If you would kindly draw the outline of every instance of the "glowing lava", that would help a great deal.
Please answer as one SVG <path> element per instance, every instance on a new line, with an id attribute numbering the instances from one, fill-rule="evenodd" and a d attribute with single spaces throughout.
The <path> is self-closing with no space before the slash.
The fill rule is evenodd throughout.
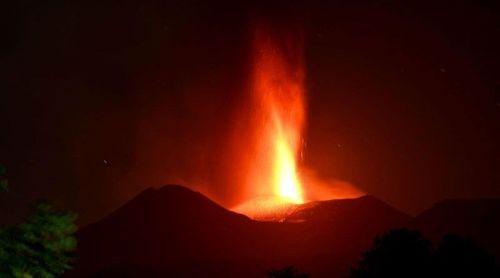
<path id="1" fill-rule="evenodd" d="M 260 214 L 264 210 L 274 214 L 273 207 L 281 212 L 288 205 L 300 204 L 304 202 L 304 198 L 301 181 L 299 177 L 297 163 L 301 148 L 302 138 L 305 121 L 304 76 L 302 57 L 302 44 L 296 37 L 292 40 L 280 33 L 273 33 L 264 26 L 258 26 L 255 31 L 254 42 L 254 52 L 252 76 L 252 105 L 251 114 L 252 120 L 250 126 L 254 131 L 254 138 L 252 143 L 246 151 L 250 152 L 246 185 L 250 188 L 251 200 L 242 204 L 235 210 L 250 216 Z"/>
<path id="2" fill-rule="evenodd" d="M 349 183 L 333 179 L 326 179 L 320 176 L 314 171 L 299 164 L 302 152 L 302 137 L 305 126 L 306 111 L 302 33 L 298 29 L 277 28 L 273 29 L 264 24 L 256 24 L 254 29 L 250 97 L 241 110 L 242 115 L 236 123 L 235 136 L 235 149 L 238 159 L 231 169 L 239 174 L 243 202 L 232 209 L 257 220 L 274 221 L 286 221 L 288 215 L 301 208 L 305 202 L 358 197 L 364 194 Z M 307 183 L 307 188 L 302 185 Z"/>
<path id="3" fill-rule="evenodd" d="M 272 194 L 292 203 L 303 203 L 304 199 L 302 191 L 302 186 L 297 171 L 297 158 L 300 152 L 302 132 L 304 128 L 305 118 L 304 89 L 304 73 L 302 59 L 302 42 L 291 41 L 286 38 L 276 41 L 266 29 L 262 27 L 256 31 L 254 43 L 255 55 L 253 82 L 254 86 L 253 93 L 256 101 L 259 106 L 263 122 L 262 123 L 260 153 L 265 156 L 260 159 L 268 161 L 263 165 L 268 165 L 272 168 L 270 172 L 270 180 L 267 184 L 272 186 Z"/>
<path id="4" fill-rule="evenodd" d="M 295 156 L 291 145 L 286 140 L 286 138 L 277 138 L 275 143 L 274 168 L 274 176 L 273 189 L 275 194 L 294 203 L 303 203 L 303 198 L 300 181 L 297 175 Z"/>

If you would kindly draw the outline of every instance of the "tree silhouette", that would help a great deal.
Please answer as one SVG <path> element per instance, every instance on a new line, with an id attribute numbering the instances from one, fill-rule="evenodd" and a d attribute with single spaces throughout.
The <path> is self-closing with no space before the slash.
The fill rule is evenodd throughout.
<path id="1" fill-rule="evenodd" d="M 455 278 L 466 277 L 500 277 L 500 273 L 494 258 L 478 246 L 472 240 L 456 235 L 445 235 L 436 249 L 432 248 L 430 241 L 426 240 L 419 232 L 405 229 L 390 230 L 384 236 L 375 238 L 373 247 L 364 253 L 358 267 L 351 270 L 350 278 L 393 277 L 451 277 Z"/>
<path id="2" fill-rule="evenodd" d="M 306 273 L 302 273 L 298 271 L 295 267 L 291 266 L 288 266 L 282 269 L 275 269 L 271 270 L 267 273 L 267 277 L 270 278 L 307 278 L 310 276 Z"/>
<path id="3" fill-rule="evenodd" d="M 54 277 L 62 274 L 65 270 L 70 269 L 70 264 L 72 260 L 72 252 L 76 246 L 76 241 L 72 234 L 76 231 L 76 226 L 74 223 L 76 216 L 71 213 L 56 210 L 46 202 L 42 201 L 35 204 L 32 208 L 32 213 L 28 219 L 23 223 L 0 230 L 0 277 Z"/>
<path id="4" fill-rule="evenodd" d="M 424 239 L 418 231 L 403 229 L 392 230 L 380 237 L 376 237 L 374 241 L 374 246 L 369 251 L 365 252 L 358 268 L 351 271 L 351 277 L 355 278 L 378 277 L 425 277 L 430 264 L 431 244 L 428 240 Z"/>
<path id="5" fill-rule="evenodd" d="M 8 191 L 8 182 L 6 177 L 5 176 L 6 172 L 6 168 L 2 165 L 0 163 L 0 192 L 3 192 Z"/>
<path id="6" fill-rule="evenodd" d="M 471 240 L 457 235 L 456 235 L 445 235 L 439 244 L 433 258 L 433 271 L 436 277 L 500 277 L 500 273 L 495 262 L 495 258 L 478 246 Z"/>

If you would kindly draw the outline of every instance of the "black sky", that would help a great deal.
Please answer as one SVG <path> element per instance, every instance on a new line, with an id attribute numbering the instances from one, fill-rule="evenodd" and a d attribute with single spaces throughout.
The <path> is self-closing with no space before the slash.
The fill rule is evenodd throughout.
<path id="1" fill-rule="evenodd" d="M 346 180 L 404 210 L 414 213 L 443 198 L 500 196 L 500 102 L 498 60 L 500 16 L 498 4 L 481 1 L 372 1 L 368 3 L 345 1 L 325 4 L 321 1 L 244 1 L 106 1 L 77 1 L 16 1 L 1 8 L 0 82 L 1 102 L 0 163 L 7 165 L 12 192 L 1 196 L 3 219 L 20 214 L 33 198 L 46 197 L 80 213 L 82 223 L 97 219 L 145 188 L 173 182 L 196 186 L 224 205 L 233 205 L 239 189 L 233 182 L 232 156 L 224 152 L 236 120 L 233 116 L 241 107 L 248 79 L 250 49 L 248 23 L 251 18 L 263 18 L 275 25 L 302 24 L 306 32 L 306 51 L 308 103 L 307 149 L 304 164 L 326 177 Z"/>

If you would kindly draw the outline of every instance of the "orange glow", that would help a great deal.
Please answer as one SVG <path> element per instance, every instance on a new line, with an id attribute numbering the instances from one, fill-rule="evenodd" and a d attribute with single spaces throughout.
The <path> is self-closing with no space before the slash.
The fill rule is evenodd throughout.
<path id="1" fill-rule="evenodd" d="M 250 175 L 251 183 L 258 186 L 267 186 L 270 190 L 257 190 L 263 195 L 270 195 L 278 197 L 284 201 L 298 204 L 304 202 L 302 186 L 297 170 L 297 162 L 301 146 L 301 138 L 305 123 L 304 76 L 301 43 L 295 41 L 291 43 L 284 38 L 275 39 L 262 25 L 255 33 L 254 44 L 253 86 L 252 91 L 255 106 L 256 118 L 258 118 L 256 151 Z"/>
<path id="2" fill-rule="evenodd" d="M 302 186 L 297 176 L 295 161 L 295 157 L 290 146 L 284 138 L 278 138 L 275 143 L 276 147 L 274 167 L 274 174 L 273 188 L 276 195 L 296 203 L 302 203 L 303 199 L 301 187 Z"/>
<path id="3" fill-rule="evenodd" d="M 285 29 L 274 30 L 263 24 L 254 26 L 251 85 L 250 89 L 249 100 L 245 99 L 241 117 L 236 122 L 235 142 L 237 157 L 232 169 L 243 179 L 238 180 L 243 194 L 239 204 L 232 209 L 257 220 L 272 221 L 282 221 L 292 212 L 301 208 L 301 204 L 312 201 L 358 197 L 364 194 L 348 182 L 320 176 L 313 170 L 301 165 L 303 134 L 306 122 L 305 79 L 301 32 L 288 33 Z"/>

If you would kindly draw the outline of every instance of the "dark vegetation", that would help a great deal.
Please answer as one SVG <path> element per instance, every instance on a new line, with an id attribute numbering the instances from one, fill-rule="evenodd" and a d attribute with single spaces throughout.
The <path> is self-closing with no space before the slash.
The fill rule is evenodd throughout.
<path id="1" fill-rule="evenodd" d="M 374 240 L 373 246 L 368 251 L 364 252 L 358 266 L 350 271 L 350 278 L 389 278 L 404 277 L 408 278 L 427 277 L 478 277 L 487 278 L 500 277 L 499 267 L 494 257 L 480 247 L 471 239 L 453 234 L 445 235 L 435 249 L 430 241 L 423 237 L 419 230 L 399 229 L 393 229 L 381 236 L 377 236 Z M 293 266 L 288 266 L 282 269 L 273 269 L 266 274 L 268 278 L 305 278 L 310 276 L 306 273 L 301 273 Z"/>
<path id="2" fill-rule="evenodd" d="M 77 228 L 75 224 L 76 216 L 75 214 L 56 209 L 46 201 L 38 201 L 32 206 L 30 216 L 19 224 L 8 227 L 2 227 L 0 230 L 0 277 L 42 277 L 46 278 L 55 277 L 70 269 L 73 258 L 73 252 L 76 246 L 76 240 L 73 235 Z M 0 179 L 1 191 L 8 191 L 4 168 L 2 168 Z"/>
<path id="3" fill-rule="evenodd" d="M 4 166 L 2 165 L 0 165 L 0 192 L 3 192 L 8 191 L 8 182 L 5 176 L 6 172 L 6 170 Z"/>
<path id="4" fill-rule="evenodd" d="M 351 270 L 350 278 L 395 277 L 489 277 L 500 277 L 499 267 L 496 263 L 494 258 L 470 239 L 451 234 L 444 236 L 435 249 L 430 241 L 423 237 L 418 230 L 396 229 L 388 232 L 380 237 L 376 237 L 372 248 L 364 253 L 358 267 Z"/>
<path id="5" fill-rule="evenodd" d="M 269 271 L 268 270 L 267 277 L 270 278 L 307 278 L 310 276 L 306 273 L 302 273 L 298 271 L 295 267 L 291 266 L 288 266 L 281 269 L 273 269 Z"/>

